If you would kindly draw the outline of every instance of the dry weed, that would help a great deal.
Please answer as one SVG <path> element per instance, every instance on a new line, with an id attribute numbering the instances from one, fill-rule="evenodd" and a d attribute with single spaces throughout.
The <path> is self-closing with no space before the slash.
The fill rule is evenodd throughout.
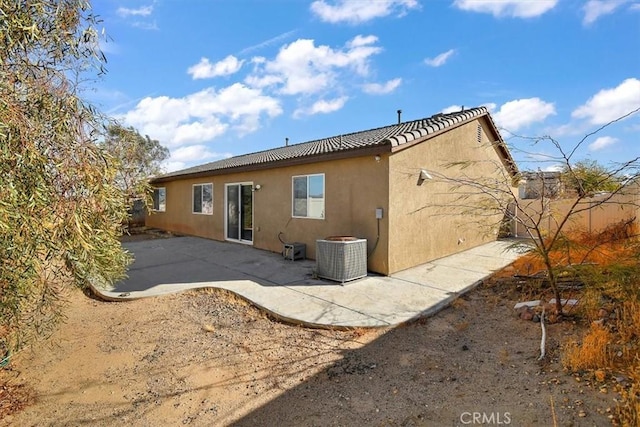
<path id="1" fill-rule="evenodd" d="M 578 306 L 579 314 L 590 323 L 601 318 L 600 312 L 603 308 L 602 297 L 602 293 L 600 290 L 592 288 L 586 288 L 579 298 L 579 304 Z"/>
<path id="2" fill-rule="evenodd" d="M 640 320 L 640 301 L 637 300 L 633 301 L 624 301 L 619 307 L 618 315 L 616 321 L 616 329 L 620 337 L 620 340 L 625 344 L 629 344 L 635 341 L 636 346 L 640 346 Z"/>
<path id="3" fill-rule="evenodd" d="M 615 413 L 619 424 L 623 426 L 640 426 L 640 301 L 637 287 L 631 286 L 637 278 L 630 282 L 623 276 L 608 281 L 586 291 L 581 301 L 583 315 L 591 320 L 598 318 L 598 323 L 593 323 L 581 345 L 570 343 L 565 349 L 563 364 L 572 370 L 591 369 L 596 380 L 603 382 L 607 371 L 617 371 L 627 378 L 616 385 L 620 398 Z"/>
<path id="4" fill-rule="evenodd" d="M 501 365 L 506 365 L 509 360 L 509 353 L 507 349 L 506 348 L 502 348 L 499 353 L 499 361 Z"/>
<path id="5" fill-rule="evenodd" d="M 578 264 L 593 264 L 604 267 L 614 264 L 621 265 L 633 264 L 636 260 L 636 255 L 638 251 L 638 242 L 631 237 L 636 235 L 637 227 L 633 221 L 623 221 L 611 225 L 597 233 L 590 233 L 579 230 L 573 230 L 567 233 L 562 240 L 562 244 L 557 244 L 555 249 L 550 252 L 550 258 L 553 266 L 560 268 Z M 511 267 L 520 275 L 533 275 L 547 270 L 539 254 L 532 252 L 515 261 Z"/>
<path id="6" fill-rule="evenodd" d="M 467 329 L 470 325 L 471 324 L 467 321 L 463 321 L 454 325 L 455 330 L 459 332 L 461 332 Z"/>
<path id="7" fill-rule="evenodd" d="M 564 344 L 563 365 L 571 371 L 589 370 L 597 381 L 605 381 L 608 372 L 621 372 L 629 379 L 618 385 L 621 398 L 617 410 L 618 422 L 624 426 L 640 426 L 640 267 L 638 263 L 640 252 L 640 241 L 637 237 L 638 228 L 634 219 L 613 224 L 597 233 L 588 233 L 573 229 L 561 238 L 549 255 L 553 268 L 562 278 L 566 275 L 571 285 L 574 280 L 580 287 L 581 293 L 573 296 L 579 300 L 577 314 L 592 324 L 580 343 L 574 341 Z M 513 276 L 529 276 L 524 284 L 519 283 L 518 288 L 521 292 L 520 299 L 527 299 L 527 293 L 535 292 L 539 298 L 545 291 L 544 279 L 547 269 L 540 254 L 531 252 L 515 261 L 508 269 Z"/>
<path id="8" fill-rule="evenodd" d="M 350 330 L 354 338 L 359 338 L 367 334 L 370 330 L 366 328 L 362 327 L 355 327 L 351 329 Z"/>
<path id="9" fill-rule="evenodd" d="M 486 300 L 487 304 L 493 307 L 497 307 L 503 304 L 504 304 L 504 297 L 498 294 L 493 294 L 495 295 L 490 295 L 486 297 Z"/>
<path id="10" fill-rule="evenodd" d="M 550 395 L 550 406 L 553 423 L 553 427 L 557 427 L 558 423 L 557 424 L 557 419 L 554 402 L 553 397 L 553 395 Z"/>
<path id="11" fill-rule="evenodd" d="M 31 404 L 35 401 L 35 391 L 23 384 L 17 384 L 11 379 L 7 373 L 0 371 L 0 421 L 10 415 L 18 412 Z"/>
<path id="12" fill-rule="evenodd" d="M 462 298 L 459 296 L 457 296 L 451 303 L 450 305 L 455 309 L 463 309 L 467 307 L 468 305 L 467 301 L 466 301 Z"/>
<path id="13" fill-rule="evenodd" d="M 608 368 L 612 367 L 612 361 L 610 347 L 613 338 L 611 332 L 606 328 L 597 324 L 592 324 L 589 332 L 585 335 L 581 344 L 575 342 L 569 342 L 565 347 L 564 351 L 563 364 L 568 368 L 574 371 L 589 369 Z"/>
<path id="14" fill-rule="evenodd" d="M 620 393 L 621 399 L 615 411 L 615 413 L 622 426 L 640 426 L 640 355 L 637 355 L 634 362 L 635 366 L 629 372 L 630 385 L 626 387 L 618 385 L 618 392 Z"/>

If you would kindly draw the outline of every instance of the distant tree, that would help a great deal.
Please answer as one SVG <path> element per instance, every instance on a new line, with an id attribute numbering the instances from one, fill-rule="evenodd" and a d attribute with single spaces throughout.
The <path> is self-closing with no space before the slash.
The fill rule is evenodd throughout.
<path id="1" fill-rule="evenodd" d="M 621 177 L 616 175 L 611 175 L 613 171 L 593 160 L 582 160 L 572 165 L 569 163 L 563 164 L 562 177 L 566 188 L 575 191 L 578 195 L 583 196 L 593 195 L 599 192 L 608 192 L 615 191 L 621 181 Z"/>
<path id="2" fill-rule="evenodd" d="M 96 142 L 102 120 L 80 97 L 78 82 L 93 78 L 102 71 L 104 57 L 98 49 L 98 34 L 88 0 L 0 0 L 0 348 L 16 349 L 33 339 L 47 334 L 63 315 L 65 290 L 73 286 L 86 287 L 90 278 L 111 283 L 123 276 L 130 259 L 119 243 L 120 225 L 127 217 L 125 199 L 114 183 L 117 172 Z M 0 362 L 7 363 L 6 358 L 0 353 Z"/>
<path id="3" fill-rule="evenodd" d="M 169 150 L 157 141 L 152 139 L 148 135 L 142 136 L 134 127 L 124 127 L 116 123 L 110 123 L 106 128 L 106 134 L 101 146 L 113 157 L 117 166 L 116 183 L 122 190 L 126 196 L 130 207 L 136 199 L 143 199 L 147 205 L 149 202 L 148 197 L 150 193 L 149 179 L 161 172 L 161 163 L 169 157 Z"/>

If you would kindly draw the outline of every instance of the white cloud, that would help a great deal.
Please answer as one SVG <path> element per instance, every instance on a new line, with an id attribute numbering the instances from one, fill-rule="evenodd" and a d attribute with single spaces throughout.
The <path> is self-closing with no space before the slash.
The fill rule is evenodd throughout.
<path id="1" fill-rule="evenodd" d="M 192 146 L 182 147 L 171 152 L 171 157 L 163 162 L 161 166 L 164 174 L 184 169 L 201 163 L 220 160 L 231 157 L 232 153 L 219 153 L 210 151 L 208 147 L 204 145 L 196 145 Z"/>
<path id="2" fill-rule="evenodd" d="M 602 137 L 598 137 L 593 143 L 589 144 L 588 149 L 591 151 L 598 151 L 610 146 L 619 141 L 617 140 L 619 139 L 608 136 L 604 136 Z"/>
<path id="3" fill-rule="evenodd" d="M 453 104 L 441 110 L 441 113 L 446 114 L 452 113 L 455 112 L 460 112 L 463 108 L 468 109 L 472 108 L 476 108 L 476 106 L 475 105 L 471 105 L 467 107 L 466 107 L 462 105 Z M 493 114 L 494 111 L 497 105 L 494 103 L 487 103 L 479 105 L 482 107 L 486 107 L 489 113 Z"/>
<path id="4" fill-rule="evenodd" d="M 294 117 L 331 113 L 344 107 L 352 91 L 359 88 L 369 93 L 382 94 L 391 92 L 401 85 L 403 79 L 397 78 L 377 83 L 368 83 L 372 58 L 382 50 L 375 35 L 357 35 L 340 46 L 317 45 L 313 40 L 299 39 L 281 47 L 275 57 L 268 58 L 257 56 L 243 62 L 233 55 L 215 63 L 206 58 L 188 68 L 188 73 L 195 79 L 231 74 L 238 71 L 247 61 L 249 71 L 243 82 L 220 88 L 210 87 L 181 97 L 159 96 L 148 96 L 136 102 L 134 106 L 123 106 L 126 112 L 116 117 L 121 121 L 160 141 L 172 149 L 202 145 L 226 133 L 232 133 L 242 135 L 253 132 L 262 127 L 265 120 L 282 114 L 284 98 L 293 97 L 298 107 L 293 113 Z M 169 161 L 175 166 L 189 162 L 177 155 Z"/>
<path id="5" fill-rule="evenodd" d="M 132 18 L 136 19 L 138 18 L 142 20 L 136 20 L 129 23 L 134 27 L 139 28 L 145 30 L 158 30 L 157 22 L 148 20 L 153 12 L 153 8 L 152 4 L 147 6 L 143 6 L 136 8 L 119 7 L 116 11 L 118 15 L 126 19 Z"/>
<path id="6" fill-rule="evenodd" d="M 153 5 L 147 6 L 142 6 L 136 9 L 123 7 L 119 7 L 116 12 L 119 15 L 123 17 L 136 16 L 143 16 L 143 17 L 151 15 L 153 11 Z"/>
<path id="7" fill-rule="evenodd" d="M 172 151 L 169 161 L 172 162 L 179 162 L 186 163 L 200 161 L 209 160 L 216 158 L 218 159 L 231 157 L 233 155 L 229 153 L 219 153 L 210 151 L 206 145 L 192 145 L 178 148 Z"/>
<path id="8" fill-rule="evenodd" d="M 158 30 L 159 28 L 156 22 L 155 21 L 151 22 L 146 22 L 139 21 L 132 23 L 132 26 L 145 30 Z"/>
<path id="9" fill-rule="evenodd" d="M 264 88 L 274 86 L 284 82 L 285 78 L 281 76 L 273 74 L 269 75 L 263 75 L 253 74 L 246 77 L 244 81 L 248 85 L 255 88 Z"/>
<path id="10" fill-rule="evenodd" d="M 450 57 L 455 53 L 455 52 L 454 48 L 440 54 L 433 58 L 427 58 L 424 60 L 425 64 L 426 64 L 433 67 L 439 67 L 445 64 Z"/>
<path id="11" fill-rule="evenodd" d="M 198 121 L 194 121 L 189 123 L 177 124 L 173 127 L 174 133 L 172 140 L 173 144 L 179 145 L 211 140 L 225 132 L 228 126 L 215 117 L 211 117 Z"/>
<path id="12" fill-rule="evenodd" d="M 342 49 L 334 49 L 325 45 L 315 46 L 314 40 L 300 39 L 282 47 L 274 60 L 265 60 L 261 58 L 252 62 L 254 66 L 254 72 L 244 80 L 246 84 L 257 88 L 274 87 L 279 92 L 286 95 L 307 95 L 325 92 L 338 84 L 339 79 L 348 78 L 344 71 L 353 71 L 356 75 L 363 76 L 368 75 L 370 57 L 382 51 L 379 46 L 373 45 L 378 41 L 376 36 L 358 36 L 347 42 Z"/>
<path id="13" fill-rule="evenodd" d="M 168 173 L 184 169 L 187 167 L 186 163 L 182 162 L 176 162 L 168 160 L 166 160 L 162 163 L 161 168 L 163 173 Z"/>
<path id="14" fill-rule="evenodd" d="M 447 114 L 461 111 L 465 107 L 461 105 L 454 104 L 445 108 L 440 111 L 444 114 Z M 493 114 L 494 111 L 497 105 L 494 103 L 486 103 L 480 105 L 483 106 L 487 108 L 488 112 Z M 475 106 L 470 106 L 467 108 L 475 108 Z"/>
<path id="15" fill-rule="evenodd" d="M 598 125 L 608 123 L 640 107 L 640 80 L 633 78 L 628 78 L 615 88 L 601 90 L 584 104 L 572 112 L 572 118 L 579 118 L 588 119 L 591 124 Z"/>
<path id="16" fill-rule="evenodd" d="M 376 43 L 378 39 L 375 35 L 370 35 L 366 36 L 358 35 L 351 40 L 346 43 L 346 46 L 350 48 L 355 48 L 365 46 Z"/>
<path id="17" fill-rule="evenodd" d="M 481 105 L 482 106 L 486 107 L 489 112 L 493 114 L 497 106 L 495 103 L 486 103 Z"/>
<path id="18" fill-rule="evenodd" d="M 369 94 L 378 95 L 387 94 L 392 92 L 399 87 L 402 82 L 402 78 L 396 78 L 383 83 L 369 83 L 363 85 L 363 91 Z"/>
<path id="19" fill-rule="evenodd" d="M 546 102 L 536 97 L 533 98 L 521 99 L 510 101 L 502 105 L 497 113 L 496 112 L 493 116 L 498 126 L 507 130 L 513 132 L 537 122 L 543 122 L 548 116 L 556 114 L 554 104 Z"/>
<path id="20" fill-rule="evenodd" d="M 454 5 L 462 10 L 484 13 L 489 13 L 497 17 L 533 18 L 541 15 L 554 8 L 557 4 L 559 0 L 455 0 Z"/>
<path id="21" fill-rule="evenodd" d="M 528 162 L 540 163 L 544 163 L 553 161 L 557 161 L 557 156 L 551 154 L 544 150 L 539 151 L 521 151 L 524 155 Z M 517 149 L 516 147 L 512 147 L 512 149 Z M 539 145 L 537 148 L 540 149 Z"/>
<path id="22" fill-rule="evenodd" d="M 542 169 L 545 172 L 562 172 L 564 169 L 564 165 L 561 163 L 557 163 L 552 165 L 547 166 Z"/>
<path id="23" fill-rule="evenodd" d="M 316 0 L 311 5 L 311 11 L 323 21 L 333 23 L 346 22 L 354 24 L 366 22 L 378 18 L 387 16 L 396 13 L 400 16 L 404 15 L 411 9 L 419 7 L 418 0 L 337 0 L 334 5 L 331 4 L 325 0 Z"/>
<path id="24" fill-rule="evenodd" d="M 440 111 L 444 114 L 447 114 L 461 111 L 462 107 L 462 106 L 454 104 L 445 108 L 442 110 Z"/>
<path id="25" fill-rule="evenodd" d="M 257 129 L 262 117 L 274 117 L 283 113 L 279 100 L 262 93 L 260 89 L 250 88 L 239 82 L 217 91 L 211 87 L 181 98 L 172 98 L 165 96 L 143 98 L 134 108 L 119 117 L 124 123 L 136 127 L 143 134 L 147 134 L 151 137 L 170 147 L 176 147 L 209 141 L 227 132 L 229 128 L 244 129 L 245 133 Z"/>
<path id="26" fill-rule="evenodd" d="M 304 115 L 325 114 L 333 112 L 338 110 L 342 108 L 348 99 L 349 98 L 345 96 L 344 96 L 330 100 L 320 100 L 315 102 L 314 104 L 307 108 L 303 108 L 297 109 L 294 113 L 294 117 L 299 117 Z"/>
<path id="27" fill-rule="evenodd" d="M 618 8 L 630 0 L 589 0 L 583 7 L 584 14 L 583 23 L 585 25 L 591 24 L 595 21 L 602 16 L 612 13 Z"/>
<path id="28" fill-rule="evenodd" d="M 244 62 L 244 61 L 237 59 L 234 55 L 230 55 L 223 59 L 213 64 L 205 57 L 201 58 L 200 62 L 190 67 L 187 72 L 194 79 L 203 79 L 229 75 L 233 74 L 240 70 Z"/>

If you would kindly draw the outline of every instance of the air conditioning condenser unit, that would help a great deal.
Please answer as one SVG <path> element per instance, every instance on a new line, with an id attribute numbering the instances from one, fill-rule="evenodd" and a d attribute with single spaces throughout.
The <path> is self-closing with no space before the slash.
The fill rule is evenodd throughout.
<path id="1" fill-rule="evenodd" d="M 316 270 L 319 277 L 343 283 L 349 281 L 367 276 L 367 239 L 362 239 L 338 237 L 340 238 L 329 238 L 316 241 Z"/>

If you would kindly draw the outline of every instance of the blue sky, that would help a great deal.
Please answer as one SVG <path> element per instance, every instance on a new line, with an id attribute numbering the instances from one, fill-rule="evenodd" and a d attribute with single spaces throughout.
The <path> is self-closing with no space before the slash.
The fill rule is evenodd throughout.
<path id="1" fill-rule="evenodd" d="M 171 171 L 231 156 L 282 146 L 286 137 L 294 143 L 392 124 L 397 120 L 396 110 L 402 109 L 405 121 L 468 107 L 487 105 L 522 169 L 554 167 L 551 162 L 535 163 L 557 152 L 549 145 L 536 145 L 512 135 L 534 136 L 551 135 L 566 148 L 572 147 L 586 134 L 640 106 L 640 1 L 634 0 L 158 0 L 100 0 L 93 5 L 109 38 L 101 45 L 108 59 L 107 73 L 89 96 L 103 111 L 167 146 L 173 155 L 164 167 Z M 571 160 L 592 159 L 604 163 L 625 161 L 640 156 L 640 112 L 601 131 L 583 142 Z"/>

